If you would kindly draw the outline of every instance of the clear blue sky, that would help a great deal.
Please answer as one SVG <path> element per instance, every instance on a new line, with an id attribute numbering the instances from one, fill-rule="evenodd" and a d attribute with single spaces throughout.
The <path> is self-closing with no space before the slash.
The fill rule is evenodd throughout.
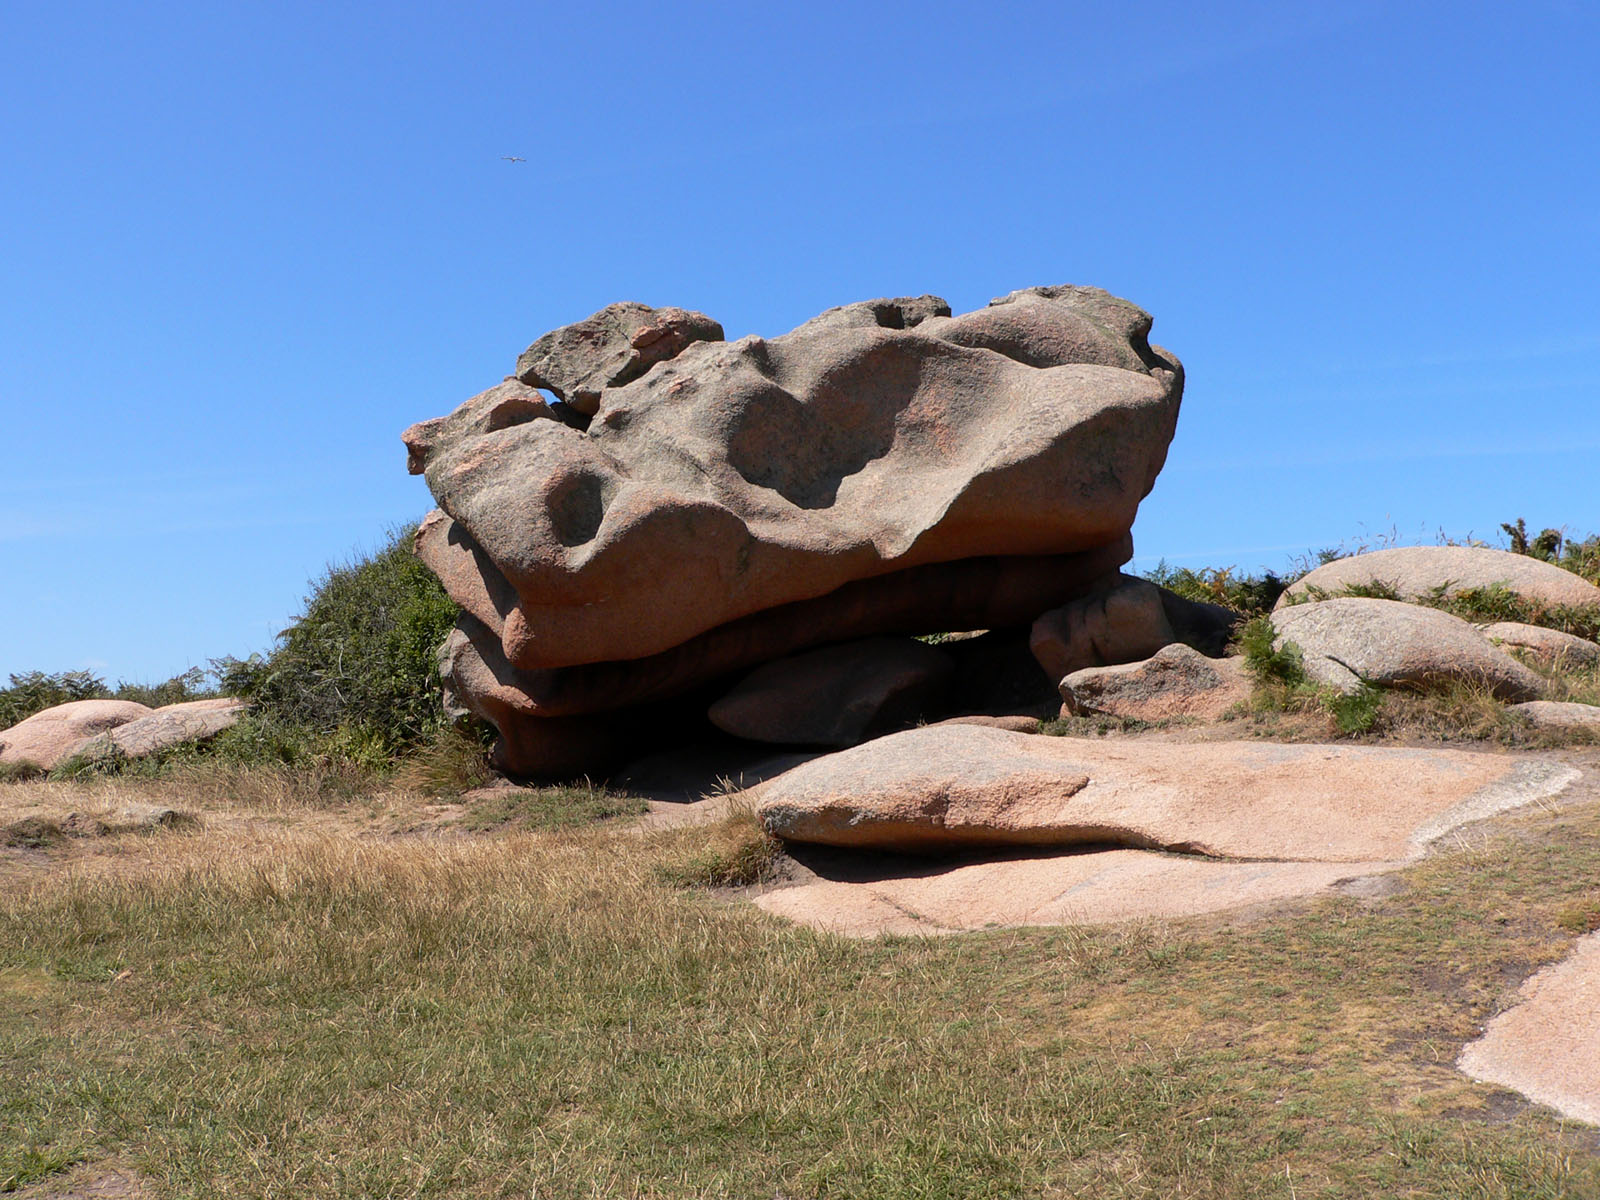
<path id="1" fill-rule="evenodd" d="M 0 672 L 89 666 L 112 678 L 156 680 L 217 655 L 264 649 L 297 609 L 311 575 L 430 507 L 424 484 L 405 473 L 398 431 L 501 379 L 533 337 L 621 298 L 707 310 L 734 336 L 781 333 L 829 304 L 933 291 L 963 310 L 1023 285 L 1068 282 L 1105 286 L 1155 314 L 1155 338 L 1185 360 L 1190 384 L 1168 465 L 1136 525 L 1137 562 L 1283 567 L 1292 553 L 1395 528 L 1403 541 L 1495 533 L 1502 519 L 1600 529 L 1595 468 L 1600 431 L 1600 5 L 1577 3 L 1081 4 L 96 4 L 10 0 L 0 14 L 0 408 L 6 451 L 0 496 Z"/>

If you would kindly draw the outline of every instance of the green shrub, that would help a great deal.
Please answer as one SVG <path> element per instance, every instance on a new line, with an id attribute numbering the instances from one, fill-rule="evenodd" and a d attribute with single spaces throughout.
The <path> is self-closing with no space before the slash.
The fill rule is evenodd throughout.
<path id="1" fill-rule="evenodd" d="M 0 690 L 0 729 L 6 729 L 45 709 L 78 700 L 108 698 L 112 695 L 103 680 L 89 672 L 80 670 L 53 674 L 37 671 L 9 675 L 10 687 Z"/>
<path id="2" fill-rule="evenodd" d="M 1246 668 L 1258 684 L 1263 686 L 1278 685 L 1293 688 L 1304 684 L 1306 679 L 1301 652 L 1298 646 L 1288 640 L 1277 646 L 1277 635 L 1269 616 L 1256 616 L 1241 626 L 1236 636 L 1236 642 L 1244 655 Z"/>
<path id="3" fill-rule="evenodd" d="M 1347 735 L 1367 733 L 1374 728 L 1383 709 L 1385 700 L 1385 690 L 1364 681 L 1354 693 L 1330 692 L 1323 697 L 1324 706 L 1333 718 L 1340 733 Z"/>
<path id="4" fill-rule="evenodd" d="M 433 574 L 416 558 L 411 546 L 415 525 L 396 530 L 377 553 L 330 569 L 314 583 L 303 611 L 266 657 L 218 660 L 215 664 L 222 690 L 248 699 L 257 707 L 248 731 L 220 743 L 221 750 L 254 748 L 266 756 L 293 762 L 309 750 L 379 766 L 406 747 L 425 740 L 445 723 L 435 654 L 456 620 L 457 609 Z"/>
<path id="5" fill-rule="evenodd" d="M 1236 567 L 1206 568 L 1172 568 L 1163 559 L 1144 577 L 1149 581 L 1187 599 L 1208 603 L 1219 604 L 1249 616 L 1268 613 L 1292 580 L 1284 578 L 1270 571 L 1257 575 L 1236 573 Z"/>
<path id="6" fill-rule="evenodd" d="M 102 678 L 86 670 L 51 673 L 36 671 L 10 675 L 10 686 L 0 690 L 0 729 L 6 729 L 46 709 L 70 702 L 92 699 L 120 699 L 141 703 L 153 708 L 198 699 L 218 694 L 207 683 L 211 673 L 197 666 L 160 684 L 149 685 L 120 681 L 113 690 Z"/>

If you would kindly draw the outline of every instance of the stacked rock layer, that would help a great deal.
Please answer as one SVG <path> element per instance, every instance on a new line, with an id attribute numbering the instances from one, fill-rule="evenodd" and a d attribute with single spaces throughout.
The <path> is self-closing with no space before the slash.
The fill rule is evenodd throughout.
<path id="1" fill-rule="evenodd" d="M 568 774 L 598 765 L 617 736 L 618 713 L 730 683 L 755 666 L 814 647 L 872 635 L 1026 626 L 1049 609 L 1119 585 L 1117 569 L 1131 557 L 1130 525 L 1163 464 L 1178 414 L 1184 376 L 1176 358 L 1148 342 L 1149 315 L 1097 288 L 1053 287 L 1022 290 L 960 317 L 935 296 L 874 301 L 829 310 L 781 337 L 723 341 L 720 325 L 702 314 L 622 303 L 541 338 L 519 359 L 517 375 L 405 434 L 412 472 L 423 472 L 439 506 L 418 532 L 418 551 L 464 611 L 441 659 L 456 700 L 498 728 L 500 765 L 523 774 Z"/>

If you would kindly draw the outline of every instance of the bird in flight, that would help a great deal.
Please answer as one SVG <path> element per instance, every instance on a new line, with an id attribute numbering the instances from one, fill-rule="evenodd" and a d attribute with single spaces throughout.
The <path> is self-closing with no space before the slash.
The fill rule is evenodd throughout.
<path id="1" fill-rule="evenodd" d="M 501 156 L 502 161 L 515 162 L 526 162 L 525 158 L 517 156 Z"/>

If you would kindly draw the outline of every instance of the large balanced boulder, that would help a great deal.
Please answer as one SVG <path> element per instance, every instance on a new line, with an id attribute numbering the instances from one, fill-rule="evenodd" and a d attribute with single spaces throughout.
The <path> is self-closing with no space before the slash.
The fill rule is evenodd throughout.
<path id="1" fill-rule="evenodd" d="M 1253 689 L 1241 658 L 1210 658 L 1181 643 L 1173 643 L 1142 662 L 1082 669 L 1065 676 L 1059 685 L 1065 713 L 1079 715 L 1107 715 L 1142 721 L 1168 720 L 1173 718 L 1218 719 L 1235 706 L 1248 702 Z"/>
<path id="2" fill-rule="evenodd" d="M 1351 694 L 1365 683 L 1377 686 L 1425 688 L 1457 681 L 1483 686 L 1499 699 L 1513 702 L 1538 698 L 1543 692 L 1541 677 L 1494 645 L 1473 625 L 1444 611 L 1391 600 L 1361 597 L 1346 597 L 1276 609 L 1271 616 L 1278 646 L 1289 642 L 1299 647 L 1307 677 L 1314 682 Z"/>
<path id="3" fill-rule="evenodd" d="M 0 763 L 11 765 L 29 764 L 47 770 L 69 757 L 88 739 L 148 715 L 154 710 L 145 705 L 131 701 L 108 699 L 91 699 L 69 702 L 43 710 L 8 729 L 0 732 Z"/>
<path id="4" fill-rule="evenodd" d="M 754 789 L 758 815 L 771 833 L 794 842 L 909 852 L 946 852 L 985 847 L 1108 844 L 1235 858 L 1306 861 L 1395 861 L 1411 857 L 1449 827 L 1551 794 L 1579 776 L 1572 769 L 1476 752 L 1250 742 L 1175 744 L 1044 737 L 970 725 L 939 725 L 900 732 L 796 767 Z"/>
<path id="5" fill-rule="evenodd" d="M 1533 557 L 1485 547 L 1437 546 L 1396 548 L 1371 552 L 1335 560 L 1312 571 L 1287 588 L 1277 605 L 1281 608 L 1307 598 L 1337 597 L 1352 589 L 1383 588 L 1408 601 L 1451 595 L 1465 590 L 1501 587 L 1535 607 L 1600 607 L 1600 589 L 1580 576 Z"/>
<path id="6" fill-rule="evenodd" d="M 784 336 L 723 342 L 703 314 L 623 305 L 538 340 L 519 363 L 519 376 L 404 434 L 412 469 L 424 473 L 441 511 L 422 524 L 417 549 L 464 611 L 451 686 L 463 705 L 494 723 L 580 717 L 661 701 L 819 645 L 859 637 L 1028 626 L 1041 613 L 1107 585 L 1131 555 L 1131 521 L 1162 466 L 1178 413 L 1183 373 L 1175 358 L 1148 342 L 1149 315 L 1097 288 L 1053 287 L 1020 291 L 959 317 L 935 296 L 872 301 L 829 310 Z M 549 737 L 503 737 L 501 765 L 527 774 L 552 771 L 537 750 Z M 492 681 L 493 705 L 469 680 Z"/>

